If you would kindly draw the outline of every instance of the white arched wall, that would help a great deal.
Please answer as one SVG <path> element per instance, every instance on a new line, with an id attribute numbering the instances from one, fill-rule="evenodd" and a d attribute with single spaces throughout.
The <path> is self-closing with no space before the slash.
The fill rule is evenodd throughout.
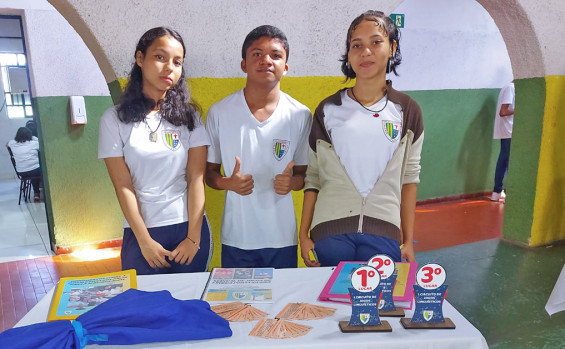
<path id="1" fill-rule="evenodd" d="M 175 0 L 164 2 L 133 0 L 116 2 L 109 0 L 93 2 L 86 0 L 49 0 L 74 27 L 92 51 L 111 87 L 124 82 L 132 63 L 133 51 L 136 41 L 145 30 L 158 25 L 168 25 L 178 30 L 183 36 L 188 47 L 186 68 L 194 95 L 206 110 L 214 102 L 244 85 L 243 74 L 239 69 L 240 45 L 248 31 L 258 25 L 268 23 L 281 27 L 290 39 L 290 72 L 283 82 L 283 88 L 312 108 L 325 96 L 342 86 L 338 60 L 343 50 L 345 33 L 350 22 L 354 17 L 369 8 L 378 8 L 389 14 L 410 5 L 410 1 L 360 1 L 347 3 L 336 1 L 287 1 L 273 5 L 257 2 L 221 0 L 208 2 Z M 514 77 L 523 80 L 526 88 L 534 90 L 536 115 L 539 130 L 543 126 L 545 95 L 545 77 L 547 73 L 562 74 L 559 50 L 563 44 L 548 48 L 549 40 L 555 37 L 547 32 L 563 32 L 563 21 L 555 21 L 555 28 L 549 28 L 540 13 L 550 14 L 552 18 L 561 18 L 565 12 L 564 5 L 556 1 L 539 3 L 534 0 L 513 1 L 504 9 L 494 0 L 478 0 L 486 11 L 480 21 L 485 26 L 476 31 L 478 35 L 491 35 L 492 21 L 490 14 L 499 28 L 509 53 Z M 505 63 L 501 64 L 502 71 L 495 69 L 490 81 L 482 85 L 479 73 L 466 88 L 473 98 L 466 98 L 459 85 L 449 85 L 462 71 L 446 72 L 441 62 L 422 56 L 418 64 L 430 73 L 411 81 L 408 73 L 394 81 L 424 105 L 427 131 L 426 148 L 439 150 L 429 154 L 429 162 L 440 159 L 445 151 L 436 140 L 451 132 L 450 126 L 457 125 L 458 119 L 444 125 L 445 132 L 439 132 L 437 138 L 429 138 L 430 122 L 438 111 L 437 98 L 444 90 L 443 100 L 479 104 L 474 116 L 467 110 L 467 132 L 463 134 L 465 142 L 476 142 L 476 129 L 484 142 L 486 154 L 479 157 L 469 149 L 459 149 L 456 162 L 456 171 L 468 173 L 467 166 L 481 158 L 487 158 L 481 169 L 480 175 L 485 176 L 493 170 L 490 160 L 496 153 L 495 146 L 490 139 L 491 121 L 496 95 L 497 80 L 509 76 Z M 450 1 L 427 1 L 426 4 L 440 4 L 440 11 L 453 10 L 448 14 L 463 18 L 468 11 L 461 11 L 461 5 L 477 11 L 477 4 L 467 2 L 454 5 Z M 432 191 L 440 196 L 452 195 L 478 190 L 472 178 L 466 178 L 464 187 L 454 187 L 459 192 L 442 192 L 441 183 Z M 537 177 L 538 163 L 537 159 L 526 158 L 523 166 L 533 178 Z M 218 192 L 209 192 L 209 203 L 221 203 L 222 195 Z M 516 239 L 527 243 L 530 233 L 527 224 Z M 533 141 L 540 150 L 541 130 L 539 135 L 527 138 L 525 144 L 529 147 Z M 533 206 L 536 187 L 526 189 L 529 196 L 525 201 Z M 515 212 L 525 213 L 532 221 L 533 207 L 522 207 Z M 425 86 L 424 80 L 436 85 L 432 95 Z M 435 166 L 426 166 L 422 176 L 437 176 L 429 171 Z M 419 23 L 407 16 L 407 36 L 411 29 L 409 23 Z M 430 185 L 423 180 L 420 193 L 425 192 Z M 480 189 L 488 190 L 486 176 Z M 419 43 L 425 52 L 426 40 Z M 216 232 L 220 224 L 212 222 Z M 423 27 L 414 34 L 422 35 Z M 66 243 L 68 236 L 64 236 L 61 243 Z M 528 49 L 524 48 L 524 40 L 528 42 Z M 506 206 L 512 207 L 511 197 Z M 411 58 L 405 55 L 406 63 Z M 446 23 L 457 24 L 451 20 Z M 451 73 L 452 79 L 446 78 Z"/>
<path id="2" fill-rule="evenodd" d="M 406 27 L 401 30 L 401 46 L 403 61 L 399 69 L 400 77 L 392 77 L 396 87 L 404 91 L 431 90 L 500 88 L 513 79 L 511 64 L 505 42 L 492 18 L 481 5 L 474 0 L 460 0 L 456 1 L 444 0 L 404 0 L 393 12 L 405 15 Z"/>
<path id="3" fill-rule="evenodd" d="M 333 59 L 336 53 L 341 53 L 343 32 L 356 15 L 368 9 L 378 9 L 388 13 L 404 6 L 402 0 L 390 1 L 358 1 L 348 4 L 336 1 L 308 1 L 294 0 L 278 3 L 275 7 L 258 5 L 244 0 L 218 0 L 203 4 L 199 1 L 187 1 L 179 0 L 163 2 L 129 0 L 117 2 L 110 0 L 91 1 L 85 0 L 49 0 L 83 38 L 100 65 L 107 82 L 126 76 L 131 66 L 131 58 L 135 43 L 144 31 L 154 26 L 165 25 L 175 28 L 180 32 L 189 47 L 187 71 L 189 77 L 230 77 L 240 73 L 228 64 L 213 66 L 207 64 L 212 60 L 231 60 L 234 55 L 239 53 L 241 37 L 257 25 L 268 23 L 281 27 L 294 45 L 292 57 L 296 53 L 300 58 L 295 71 L 291 70 L 289 76 L 317 76 L 340 75 L 339 69 L 335 67 Z M 544 64 L 550 69 L 563 67 L 564 63 L 559 59 L 564 45 L 554 24 L 562 20 L 562 14 L 554 9 L 564 6 L 557 0 L 547 1 L 540 3 L 534 0 L 514 0 L 504 3 L 493 0 L 477 0 L 494 19 L 502 33 L 512 60 L 515 78 L 524 78 L 545 76 Z M 442 0 L 442 7 L 453 9 L 453 17 L 434 23 L 434 27 L 441 27 L 465 17 L 464 10 L 474 7 L 469 1 L 459 2 Z M 425 9 L 430 3 L 434 8 L 439 1 L 420 1 L 418 5 Z M 534 67 L 530 62 L 542 62 Z M 477 25 L 478 32 L 485 29 Z M 327 43 L 337 41 L 336 46 Z"/>

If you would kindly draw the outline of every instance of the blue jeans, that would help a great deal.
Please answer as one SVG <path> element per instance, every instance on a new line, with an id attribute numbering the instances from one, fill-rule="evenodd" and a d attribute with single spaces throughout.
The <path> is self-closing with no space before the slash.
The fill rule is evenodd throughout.
<path id="1" fill-rule="evenodd" d="M 138 275 L 162 274 L 177 273 L 200 272 L 207 271 L 210 260 L 213 245 L 208 221 L 205 215 L 202 222 L 200 248 L 189 265 L 179 264 L 166 258 L 171 267 L 169 268 L 152 268 L 143 256 L 136 238 L 131 228 L 124 228 L 124 234 L 121 252 L 121 258 L 122 270 L 135 269 Z M 150 236 L 167 250 L 172 251 L 187 237 L 188 227 L 188 222 L 184 222 L 167 226 L 148 228 Z"/>
<path id="2" fill-rule="evenodd" d="M 246 250 L 222 244 L 221 260 L 222 260 L 222 268 L 259 268 L 263 267 L 282 268 L 297 268 L 297 246 L 295 245 L 279 248 L 269 248 Z"/>
<path id="3" fill-rule="evenodd" d="M 510 147 L 511 141 L 510 137 L 505 139 L 501 139 L 501 147 L 500 152 L 496 166 L 495 179 L 495 183 L 494 187 L 493 192 L 499 193 L 504 189 L 503 182 L 505 177 L 508 170 L 509 159 L 510 153 Z"/>
<path id="4" fill-rule="evenodd" d="M 354 233 L 338 235 L 323 238 L 315 242 L 315 250 L 319 263 L 323 266 L 335 266 L 341 261 L 367 261 L 376 254 L 385 254 L 392 258 L 395 262 L 401 262 L 401 253 L 399 243 L 388 238 L 372 234 Z"/>

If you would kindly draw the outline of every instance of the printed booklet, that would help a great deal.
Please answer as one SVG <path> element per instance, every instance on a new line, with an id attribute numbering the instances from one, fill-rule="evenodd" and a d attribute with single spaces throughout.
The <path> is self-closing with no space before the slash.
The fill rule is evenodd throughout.
<path id="1" fill-rule="evenodd" d="M 69 277 L 61 278 L 55 290 L 48 316 L 47 321 L 64 320 L 72 320 L 92 309 L 96 306 L 117 295 L 131 288 L 137 289 L 136 271 L 133 269 L 111 273 L 82 277 Z"/>
<path id="2" fill-rule="evenodd" d="M 351 273 L 361 265 L 366 265 L 366 262 L 354 261 L 342 261 L 336 267 L 321 293 L 318 299 L 321 301 L 328 301 L 350 303 L 350 299 L 348 290 L 351 286 Z M 397 280 L 393 292 L 393 298 L 395 306 L 407 309 L 412 307 L 413 297 L 413 287 L 415 280 L 417 269 L 417 262 L 397 262 L 396 265 Z"/>
<path id="3" fill-rule="evenodd" d="M 273 303 L 272 286 L 274 268 L 214 268 L 211 273 L 203 293 L 201 299 L 210 302 L 229 302 L 238 301 L 248 303 Z"/>

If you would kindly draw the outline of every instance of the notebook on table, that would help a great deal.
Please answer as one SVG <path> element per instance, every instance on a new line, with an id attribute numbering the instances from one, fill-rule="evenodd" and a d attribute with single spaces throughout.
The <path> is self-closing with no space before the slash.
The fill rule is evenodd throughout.
<path id="1" fill-rule="evenodd" d="M 366 265 L 368 262 L 356 261 L 341 261 L 333 272 L 318 298 L 321 301 L 351 303 L 348 290 L 351 286 L 351 273 L 361 265 Z M 417 269 L 417 262 L 396 262 L 396 268 L 397 278 L 393 292 L 393 298 L 395 306 L 407 309 L 411 309 L 414 297 L 412 284 L 414 286 Z"/>

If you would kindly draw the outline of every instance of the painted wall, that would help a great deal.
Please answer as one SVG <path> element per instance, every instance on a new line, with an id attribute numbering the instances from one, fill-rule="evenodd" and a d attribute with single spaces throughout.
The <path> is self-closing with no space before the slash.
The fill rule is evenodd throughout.
<path id="1" fill-rule="evenodd" d="M 85 97 L 88 125 L 70 125 L 69 99 L 66 95 L 58 97 L 35 97 L 35 107 L 38 112 L 43 139 L 49 141 L 43 144 L 44 154 L 44 165 L 47 175 L 46 193 L 50 198 L 49 222 L 53 222 L 53 234 L 57 246 L 67 246 L 122 238 L 120 209 L 112 186 L 107 183 L 108 175 L 103 162 L 97 159 L 97 145 L 99 119 L 103 112 L 114 104 L 109 96 L 91 96 Z"/>
<path id="2" fill-rule="evenodd" d="M 399 68 L 400 76 L 393 79 L 397 88 L 404 91 L 423 90 L 458 90 L 500 88 L 513 79 L 509 55 L 504 41 L 494 21 L 481 5 L 474 0 L 460 0 L 456 1 L 444 0 L 405 0 L 392 12 L 405 14 L 406 27 L 401 30 L 401 49 L 403 60 Z"/>
<path id="3" fill-rule="evenodd" d="M 565 74 L 548 76 L 545 79 L 545 110 L 539 159 L 539 168 L 536 186 L 536 194 L 534 204 L 534 213 L 532 221 L 532 232 L 529 244 L 535 246 L 548 244 L 560 240 L 565 240 L 565 217 L 563 213 L 565 209 L 565 163 L 563 159 L 563 149 L 565 149 L 565 141 L 562 135 L 565 131 L 565 121 L 563 117 L 563 110 L 565 110 Z"/>

